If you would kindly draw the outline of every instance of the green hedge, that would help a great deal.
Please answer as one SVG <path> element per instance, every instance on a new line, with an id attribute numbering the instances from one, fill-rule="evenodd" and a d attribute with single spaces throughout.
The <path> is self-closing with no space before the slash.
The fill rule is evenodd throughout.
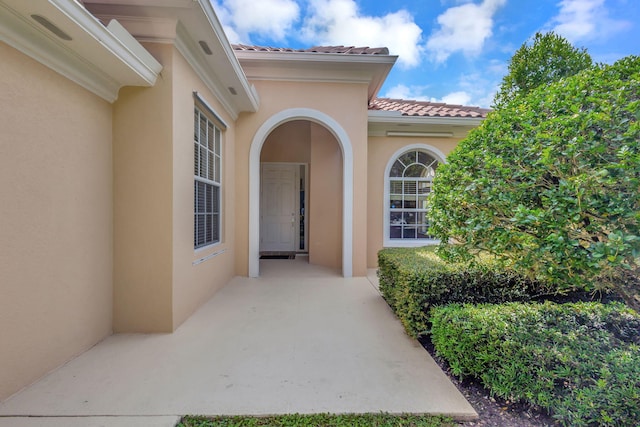
<path id="1" fill-rule="evenodd" d="M 493 394 L 511 401 L 525 401 L 549 410 L 561 424 L 569 426 L 639 426 L 640 422 L 640 315 L 621 304 L 582 303 L 560 304 L 546 302 L 541 304 L 531 303 L 483 304 L 479 305 L 459 304 L 434 308 L 431 313 L 432 329 L 432 341 L 438 354 L 447 360 L 454 375 L 477 377 Z"/>
<path id="2" fill-rule="evenodd" d="M 472 264 L 466 263 L 451 263 L 444 261 L 435 254 L 433 246 L 418 248 L 390 248 L 381 250 L 378 254 L 379 277 L 381 293 L 400 319 L 410 336 L 416 337 L 425 334 L 429 328 L 428 312 L 432 306 L 450 303 L 499 303 L 509 301 L 529 301 L 532 296 L 546 293 L 542 285 L 512 271 L 499 267 L 488 259 L 482 259 Z"/>

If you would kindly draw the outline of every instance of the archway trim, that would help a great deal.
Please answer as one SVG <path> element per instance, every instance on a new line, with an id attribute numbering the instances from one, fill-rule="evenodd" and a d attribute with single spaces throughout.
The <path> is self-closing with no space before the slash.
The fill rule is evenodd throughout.
<path id="1" fill-rule="evenodd" d="M 283 124 L 295 120 L 307 120 L 322 125 L 330 131 L 336 139 L 341 149 L 343 158 L 343 177 L 342 248 L 342 269 L 344 277 L 352 277 L 353 272 L 353 150 L 348 134 L 337 121 L 325 113 L 310 108 L 292 108 L 276 113 L 265 121 L 256 132 L 250 148 L 249 171 L 249 238 L 248 271 L 249 277 L 259 277 L 260 205 L 260 154 L 267 137 L 274 129 Z"/>

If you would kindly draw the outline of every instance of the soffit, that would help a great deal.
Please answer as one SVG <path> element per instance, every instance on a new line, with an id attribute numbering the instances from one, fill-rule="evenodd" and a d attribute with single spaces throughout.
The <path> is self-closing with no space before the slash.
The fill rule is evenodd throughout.
<path id="1" fill-rule="evenodd" d="M 241 112 L 257 112 L 259 101 L 254 88 L 248 81 L 225 35 L 221 24 L 208 0 L 84 0 L 85 6 L 100 19 L 104 22 L 115 19 L 123 25 L 140 42 L 173 43 L 208 87 L 234 118 Z"/>
<path id="2" fill-rule="evenodd" d="M 21 0 L 0 0 L 0 39 L 6 43 L 59 73 L 106 100 L 112 102 L 116 99 L 120 88 L 124 86 L 150 86 L 154 84 L 162 66 L 117 23 L 106 26 L 101 23 L 78 2 L 73 0 L 27 1 Z"/>

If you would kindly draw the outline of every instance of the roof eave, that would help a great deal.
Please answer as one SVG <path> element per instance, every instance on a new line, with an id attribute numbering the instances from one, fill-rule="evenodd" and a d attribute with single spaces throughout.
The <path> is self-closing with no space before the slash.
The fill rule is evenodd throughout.
<path id="1" fill-rule="evenodd" d="M 451 125 L 475 127 L 480 125 L 485 119 L 481 117 L 462 117 L 440 116 L 412 116 L 404 115 L 398 111 L 391 111 L 369 110 L 368 113 L 368 123 L 387 124 L 396 124 L 400 123 L 405 124 L 419 124 L 442 125 Z"/>
<path id="2" fill-rule="evenodd" d="M 398 57 L 393 55 L 310 52 L 251 51 L 236 50 L 235 53 L 249 79 L 262 80 L 316 81 L 353 82 L 368 83 L 368 101 L 374 99 L 377 95 Z"/>
<path id="3" fill-rule="evenodd" d="M 141 45 L 116 22 L 105 26 L 80 4 L 74 0 L 50 0 L 46 2 L 25 2 L 21 0 L 1 0 L 0 5 L 0 39 L 11 46 L 64 76 L 109 102 L 116 101 L 120 87 L 126 86 L 153 86 L 162 67 Z M 64 39 L 34 20 L 34 15 L 42 17 L 57 29 L 69 36 L 70 40 Z"/>
<path id="4" fill-rule="evenodd" d="M 160 2 L 153 0 L 84 0 L 86 6 L 98 17 L 104 21 L 114 18 L 121 22 L 140 42 L 173 43 L 200 78 L 232 117 L 236 119 L 241 112 L 257 112 L 259 105 L 259 98 L 255 89 L 248 80 L 228 40 L 211 4 L 208 0 L 164 0 Z M 205 43 L 209 51 L 205 51 L 201 42 Z"/>
<path id="5" fill-rule="evenodd" d="M 257 112 L 259 107 L 259 98 L 256 89 L 249 82 L 243 70 L 227 37 L 222 25 L 217 16 L 210 1 L 211 0 L 197 0 L 202 8 L 217 38 L 217 42 L 224 53 L 225 63 L 230 67 L 242 94 L 242 104 L 239 103 L 239 112 Z M 218 60 L 210 60 L 213 66 L 218 64 Z"/>

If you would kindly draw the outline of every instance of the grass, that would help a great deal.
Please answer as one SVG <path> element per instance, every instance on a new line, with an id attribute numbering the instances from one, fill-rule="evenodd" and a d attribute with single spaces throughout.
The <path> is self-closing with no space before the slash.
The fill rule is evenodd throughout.
<path id="1" fill-rule="evenodd" d="M 407 414 L 395 415 L 384 413 L 371 414 L 292 414 L 272 416 L 221 416 L 215 417 L 185 416 L 177 427 L 255 427 L 259 426 L 282 427 L 447 427 L 456 425 L 451 419 L 442 416 L 420 415 L 411 415 Z"/>

